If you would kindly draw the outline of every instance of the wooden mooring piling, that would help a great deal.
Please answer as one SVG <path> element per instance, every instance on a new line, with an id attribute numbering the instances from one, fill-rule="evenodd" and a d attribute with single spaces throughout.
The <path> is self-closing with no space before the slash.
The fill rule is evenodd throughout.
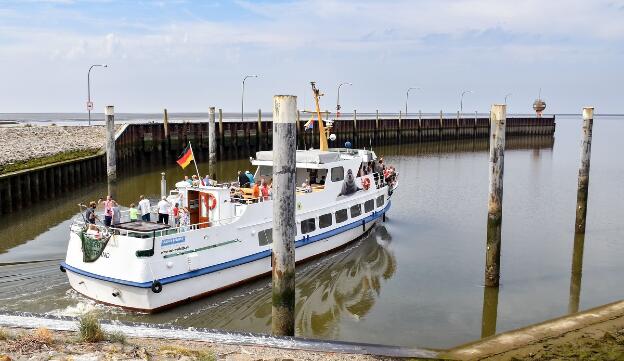
<path id="1" fill-rule="evenodd" d="M 378 112 L 369 115 L 355 112 L 352 117 L 339 118 L 333 122 L 332 133 L 336 135 L 336 140 L 329 143 L 329 147 L 342 147 L 347 140 L 355 147 L 362 147 L 419 143 L 426 144 L 431 142 L 461 140 L 487 140 L 489 133 L 489 119 L 484 117 L 470 117 L 457 119 L 456 115 L 427 117 L 420 114 L 414 117 L 405 117 L 402 113 L 400 123 L 398 115 L 384 115 Z M 163 122 L 123 124 L 115 135 L 115 174 L 136 169 L 138 165 L 168 162 L 177 157 L 186 144 L 190 141 L 199 159 L 207 160 L 210 152 L 210 127 L 208 122 L 187 122 L 171 121 L 165 110 Z M 99 154 L 82 158 L 0 175 L 0 214 L 7 214 L 36 202 L 52 199 L 66 192 L 105 179 L 107 175 L 107 160 L 104 148 Z M 224 119 L 222 110 L 218 108 L 215 141 L 217 159 L 239 159 L 251 156 L 259 149 L 273 149 L 273 122 L 259 111 L 257 122 L 228 121 Z M 555 117 L 513 117 L 507 119 L 507 133 L 509 137 L 521 136 L 552 137 L 555 130 Z M 317 129 L 305 131 L 303 126 L 310 118 L 302 114 L 297 120 L 297 142 L 299 149 L 318 147 Z"/>

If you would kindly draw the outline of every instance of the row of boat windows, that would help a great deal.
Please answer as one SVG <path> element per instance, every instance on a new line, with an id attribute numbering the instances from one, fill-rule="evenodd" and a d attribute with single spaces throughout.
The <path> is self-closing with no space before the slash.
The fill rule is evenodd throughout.
<path id="1" fill-rule="evenodd" d="M 338 210 L 334 213 L 335 217 L 335 224 L 342 223 L 348 220 L 350 214 L 350 218 L 356 218 L 362 214 L 362 204 L 357 204 L 347 208 Z M 383 206 L 385 202 L 385 195 L 381 195 L 374 199 L 367 200 L 363 205 L 364 209 L 364 213 L 372 212 L 376 206 L 378 208 Z M 301 221 L 300 228 L 301 234 L 306 234 L 316 230 L 316 218 L 310 218 Z M 258 232 L 259 245 L 264 246 L 272 243 L 272 227 Z M 318 216 L 318 223 L 319 229 L 326 228 L 332 226 L 334 219 L 332 212 Z"/>

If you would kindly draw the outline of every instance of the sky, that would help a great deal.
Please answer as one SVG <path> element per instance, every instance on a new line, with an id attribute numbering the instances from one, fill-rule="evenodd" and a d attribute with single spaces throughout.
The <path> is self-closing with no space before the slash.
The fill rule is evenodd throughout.
<path id="1" fill-rule="evenodd" d="M 93 64 L 108 64 L 108 68 L 94 68 L 91 73 L 91 93 L 96 112 L 103 112 L 104 105 L 114 105 L 116 112 L 161 112 L 164 107 L 171 112 L 206 112 L 211 105 L 232 112 L 240 111 L 242 77 L 255 73 L 259 77 L 246 80 L 245 109 L 270 111 L 273 94 L 298 95 L 298 108 L 312 108 L 310 81 L 315 81 L 324 94 L 321 108 L 335 110 L 338 83 L 349 82 L 354 85 L 342 87 L 340 97 L 343 112 L 404 111 L 408 87 L 419 87 L 409 93 L 409 112 L 457 112 L 462 91 L 472 90 L 463 97 L 464 112 L 487 112 L 493 103 L 502 103 L 508 93 L 508 112 L 528 113 L 540 90 L 549 113 L 580 113 L 583 106 L 594 105 L 597 113 L 624 113 L 622 86 L 624 82 L 624 0 L 394 0 L 197 1 L 33 0 L 0 0 L 0 113 L 21 112 L 86 112 L 88 68 Z"/>

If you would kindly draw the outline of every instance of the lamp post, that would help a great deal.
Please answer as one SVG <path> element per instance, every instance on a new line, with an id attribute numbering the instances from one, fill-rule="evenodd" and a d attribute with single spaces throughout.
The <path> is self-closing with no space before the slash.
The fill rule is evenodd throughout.
<path id="1" fill-rule="evenodd" d="M 461 93 L 460 102 L 460 113 L 463 114 L 463 98 L 465 94 L 469 93 L 473 93 L 473 91 L 471 90 L 466 90 Z"/>
<path id="2" fill-rule="evenodd" d="M 419 90 L 422 88 L 416 87 L 411 87 L 407 89 L 406 95 L 405 110 L 405 114 L 407 118 L 408 110 L 409 92 L 412 90 Z"/>
<path id="3" fill-rule="evenodd" d="M 341 86 L 346 85 L 352 86 L 352 83 L 347 82 L 343 82 L 338 85 L 337 97 L 337 101 L 336 112 L 338 118 L 340 115 L 340 108 L 341 110 L 340 101 L 340 90 Z"/>
<path id="4" fill-rule="evenodd" d="M 512 95 L 512 93 L 508 93 L 507 95 L 506 93 L 504 100 L 504 104 L 507 104 L 507 98 Z"/>
<path id="5" fill-rule="evenodd" d="M 88 115 L 88 124 L 91 125 L 91 110 L 93 109 L 93 105 L 91 101 L 90 94 L 90 73 L 93 67 L 105 67 L 106 69 L 107 65 L 105 64 L 93 64 L 95 65 L 91 65 L 88 71 L 88 99 L 87 103 Z"/>
<path id="6" fill-rule="evenodd" d="M 247 78 L 256 78 L 259 76 L 255 75 L 247 75 L 243 78 L 242 85 L 241 104 L 241 122 L 245 121 L 244 120 L 244 96 L 245 86 L 245 82 Z"/>

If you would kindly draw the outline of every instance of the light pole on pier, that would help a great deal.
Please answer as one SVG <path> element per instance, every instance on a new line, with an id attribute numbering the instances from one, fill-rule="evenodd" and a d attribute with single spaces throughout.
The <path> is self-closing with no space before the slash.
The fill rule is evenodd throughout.
<path id="1" fill-rule="evenodd" d="M 91 102 L 90 93 L 90 73 L 93 67 L 107 67 L 107 64 L 93 64 L 95 65 L 91 65 L 88 71 L 88 99 L 87 103 L 88 115 L 88 124 L 91 125 L 91 111 L 93 108 L 93 103 Z"/>
<path id="2" fill-rule="evenodd" d="M 241 122 L 245 121 L 244 120 L 244 98 L 245 86 L 245 82 L 247 78 L 258 78 L 258 75 L 247 75 L 243 78 L 242 85 L 241 104 Z"/>
<path id="3" fill-rule="evenodd" d="M 465 94 L 469 93 L 473 93 L 473 91 L 471 90 L 466 90 L 462 92 L 460 98 L 460 113 L 463 114 L 463 98 Z"/>
<path id="4" fill-rule="evenodd" d="M 340 108 L 341 110 L 340 101 L 340 89 L 343 85 L 347 85 L 352 86 L 352 83 L 347 82 L 343 82 L 338 85 L 337 97 L 336 116 L 339 117 L 340 115 Z"/>
<path id="5" fill-rule="evenodd" d="M 421 90 L 421 88 L 417 87 L 411 87 L 407 89 L 406 94 L 405 110 L 405 114 L 407 118 L 408 110 L 409 92 L 412 90 Z"/>
<path id="6" fill-rule="evenodd" d="M 513 93 L 509 93 L 505 95 L 504 102 L 505 106 L 507 103 L 508 96 L 509 98 L 512 94 Z"/>

